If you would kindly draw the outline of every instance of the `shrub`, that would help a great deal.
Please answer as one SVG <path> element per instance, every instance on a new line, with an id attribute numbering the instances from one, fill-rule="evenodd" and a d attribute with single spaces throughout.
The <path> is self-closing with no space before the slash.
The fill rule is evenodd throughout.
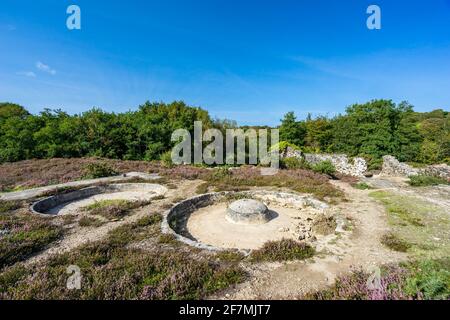
<path id="1" fill-rule="evenodd" d="M 335 174 L 336 170 L 334 165 L 333 165 L 331 161 L 327 160 L 326 161 L 322 161 L 312 166 L 313 171 L 317 172 L 318 173 L 326 174 L 331 176 Z"/>
<path id="2" fill-rule="evenodd" d="M 99 163 L 90 163 L 86 165 L 84 178 L 89 179 L 93 179 L 105 177 L 113 176 L 118 174 L 110 165 L 105 162 L 101 162 Z"/>
<path id="3" fill-rule="evenodd" d="M 397 237 L 395 234 L 391 233 L 386 233 L 381 239 L 381 243 L 392 250 L 400 252 L 406 252 L 411 246 L 409 243 Z"/>
<path id="4" fill-rule="evenodd" d="M 449 183 L 447 180 L 439 177 L 430 176 L 426 175 L 416 175 L 414 176 L 410 176 L 409 179 L 411 179 L 407 182 L 412 186 L 416 187 L 427 186 L 432 186 L 441 184 L 448 185 Z"/>
<path id="5" fill-rule="evenodd" d="M 172 160 L 172 152 L 170 151 L 164 152 L 166 153 L 161 154 L 160 158 L 161 162 L 164 167 L 170 168 L 174 166 L 174 164 Z"/>
<path id="6" fill-rule="evenodd" d="M 297 260 L 301 260 L 309 258 L 313 256 L 315 251 L 311 246 L 303 242 L 300 242 L 289 239 L 284 239 L 279 241 L 272 241 L 266 242 L 262 248 L 254 251 L 251 254 L 251 260 L 256 262 L 263 261 L 280 261 Z"/>
<path id="7" fill-rule="evenodd" d="M 368 190 L 373 188 L 366 183 L 362 182 L 359 183 L 353 184 L 353 186 L 355 189 L 364 190 Z"/>
<path id="8" fill-rule="evenodd" d="M 437 299 L 448 300 L 450 297 L 450 262 L 447 258 L 447 261 L 439 261 L 427 260 L 414 263 L 410 265 L 410 269 L 412 269 L 412 275 L 406 280 L 405 291 L 408 295 L 414 296 L 420 294 L 426 299 Z"/>
<path id="9" fill-rule="evenodd" d="M 104 223 L 98 219 L 91 217 L 84 216 L 80 218 L 79 222 L 79 226 L 84 227 L 98 227 L 102 225 Z"/>
<path id="10" fill-rule="evenodd" d="M 286 169 L 309 169 L 312 167 L 306 161 L 304 158 L 289 157 L 287 158 L 281 159 L 280 164 L 281 168 Z"/>

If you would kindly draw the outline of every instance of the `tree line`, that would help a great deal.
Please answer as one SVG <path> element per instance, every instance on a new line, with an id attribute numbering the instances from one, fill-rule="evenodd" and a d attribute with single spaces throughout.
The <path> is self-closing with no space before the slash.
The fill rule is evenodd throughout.
<path id="1" fill-rule="evenodd" d="M 146 102 L 136 110 L 123 113 L 106 112 L 96 107 L 80 114 L 71 115 L 61 110 L 46 109 L 38 114 L 31 114 L 22 106 L 10 103 L 0 103 L 0 162 L 11 162 L 35 158 L 72 157 L 88 157 L 93 156 L 129 160 L 157 160 L 174 146 L 170 136 L 174 130 L 183 128 L 193 132 L 194 121 L 202 121 L 204 129 L 217 128 L 224 130 L 238 127 L 235 121 L 212 119 L 206 110 L 196 107 L 190 107 L 180 100 L 169 104 Z M 344 114 L 333 117 L 320 116 L 313 118 L 309 115 L 305 120 L 298 120 L 293 112 L 287 113 L 281 121 L 280 130 L 280 140 L 294 144 L 308 152 L 334 152 L 345 153 L 351 156 L 362 156 L 368 159 L 373 166 L 378 166 L 383 155 L 392 154 L 402 161 L 425 163 L 450 162 L 450 117 L 448 111 L 438 110 L 426 113 L 414 112 L 413 107 L 405 102 L 397 105 L 389 100 L 375 100 L 364 104 L 356 104 L 348 107 Z"/>
<path id="2" fill-rule="evenodd" d="M 396 104 L 389 100 L 374 100 L 364 104 L 356 104 L 348 107 L 345 113 L 331 118 L 320 116 L 313 119 L 309 114 L 305 121 L 297 121 L 294 111 L 287 113 L 282 120 L 280 128 L 280 140 L 284 140 L 294 144 L 309 152 L 344 153 L 350 156 L 362 156 L 368 160 L 373 169 L 380 167 L 383 155 L 395 155 L 400 161 L 427 164 L 450 162 L 450 119 L 449 112 L 441 109 L 423 113 L 414 112 L 413 106 L 406 102 Z"/>

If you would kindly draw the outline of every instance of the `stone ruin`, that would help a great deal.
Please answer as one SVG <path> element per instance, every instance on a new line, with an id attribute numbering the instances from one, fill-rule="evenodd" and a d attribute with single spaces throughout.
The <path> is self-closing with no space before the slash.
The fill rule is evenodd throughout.
<path id="1" fill-rule="evenodd" d="M 383 156 L 383 164 L 381 174 L 388 176 L 403 176 L 407 177 L 421 174 L 439 177 L 450 180 L 450 168 L 447 164 L 431 165 L 427 166 L 423 168 L 415 168 L 405 163 L 399 161 L 394 157 L 389 155 Z"/>
<path id="2" fill-rule="evenodd" d="M 351 176 L 362 177 L 367 170 L 367 164 L 365 159 L 359 157 L 353 158 L 352 162 L 347 155 L 341 154 L 320 154 L 304 153 L 299 150 L 296 150 L 288 146 L 285 150 L 281 151 L 280 156 L 282 159 L 287 158 L 294 158 L 305 159 L 305 161 L 312 165 L 314 165 L 323 161 L 330 161 L 335 167 L 337 172 Z"/>

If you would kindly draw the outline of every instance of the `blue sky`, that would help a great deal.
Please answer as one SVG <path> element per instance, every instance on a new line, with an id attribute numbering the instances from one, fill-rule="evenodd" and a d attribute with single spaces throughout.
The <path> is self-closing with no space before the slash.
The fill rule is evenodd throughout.
<path id="1" fill-rule="evenodd" d="M 450 105 L 450 0 L 415 1 L 397 0 L 376 1 L 356 0 L 337 1 L 331 0 L 191 0 L 129 1 L 81 0 L 42 0 L 38 1 L 2 0 L 0 14 L 0 101 L 19 102 L 35 114 L 45 107 L 60 108 L 71 113 L 78 113 L 96 106 L 109 111 L 121 112 L 133 109 L 147 100 L 169 102 L 177 99 L 209 110 L 212 116 L 237 120 L 241 124 L 277 124 L 284 113 L 293 110 L 301 119 L 308 113 L 333 115 L 351 104 L 378 98 L 392 99 L 397 102 L 408 100 L 419 112 L 442 107 L 448 110 Z M 82 15 L 82 30 L 70 32 L 66 27 L 66 8 L 71 4 L 80 5 Z M 382 30 L 371 31 L 366 28 L 366 9 L 371 4 L 380 5 L 382 12 Z"/>

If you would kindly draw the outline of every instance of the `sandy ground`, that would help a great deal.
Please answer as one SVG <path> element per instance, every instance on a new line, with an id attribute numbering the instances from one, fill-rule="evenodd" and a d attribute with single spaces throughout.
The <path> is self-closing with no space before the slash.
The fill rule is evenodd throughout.
<path id="1" fill-rule="evenodd" d="M 203 243 L 222 248 L 253 249 L 259 248 L 266 242 L 272 240 L 280 240 L 284 238 L 296 238 L 290 231 L 294 230 L 299 220 L 294 218 L 302 216 L 302 212 L 308 209 L 299 210 L 277 206 L 271 206 L 268 208 L 276 213 L 275 217 L 267 223 L 258 225 L 244 225 L 231 222 L 226 219 L 226 203 L 221 203 L 203 208 L 202 208 L 192 214 L 189 219 L 187 224 L 187 228 L 189 232 L 194 238 Z"/>

